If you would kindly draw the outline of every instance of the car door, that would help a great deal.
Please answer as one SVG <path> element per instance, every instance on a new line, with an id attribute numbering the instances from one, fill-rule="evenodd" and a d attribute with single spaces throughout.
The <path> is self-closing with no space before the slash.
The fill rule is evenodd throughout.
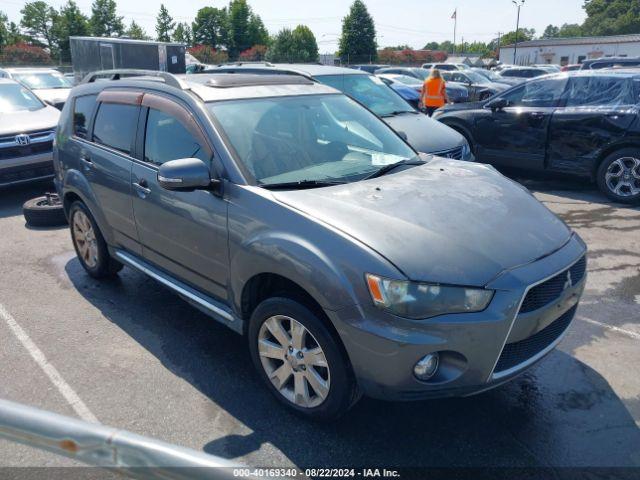
<path id="1" fill-rule="evenodd" d="M 149 93 L 143 96 L 141 117 L 139 127 L 140 134 L 137 144 L 138 161 L 132 167 L 133 206 L 137 229 L 143 248 L 143 255 L 147 260 L 185 282 L 221 300 L 225 300 L 228 275 L 227 204 L 224 199 L 209 191 L 199 190 L 184 192 L 164 190 L 157 182 L 158 167 L 165 162 L 182 158 L 200 158 L 213 170 L 213 151 L 202 129 L 187 108 L 171 97 Z"/>
<path id="2" fill-rule="evenodd" d="M 134 219 L 131 198 L 131 183 L 130 178 L 133 161 L 132 157 L 140 107 L 141 91 L 107 89 L 100 93 L 97 98 L 93 96 L 78 97 L 74 103 L 74 132 L 72 153 L 77 154 L 79 168 L 91 186 L 100 210 L 112 232 L 114 243 L 136 253 L 141 251 Z M 88 134 L 86 122 L 92 111 L 96 102 L 98 103 L 92 126 L 90 141 L 86 139 Z"/>
<path id="3" fill-rule="evenodd" d="M 566 77 L 559 77 L 525 83 L 485 103 L 481 111 L 476 117 L 474 132 L 479 160 L 488 163 L 526 169 L 544 169 L 547 148 L 548 130 L 553 113 L 565 89 Z M 501 103 L 503 108 L 494 108 Z"/>
<path id="4" fill-rule="evenodd" d="M 595 161 L 608 146 L 623 138 L 631 124 L 638 115 L 638 96 L 640 84 L 637 80 L 625 76 L 615 75 L 599 75 L 595 76 L 579 76 L 570 78 L 563 106 L 557 109 L 551 121 L 549 140 L 549 168 L 581 174 L 590 174 Z"/>

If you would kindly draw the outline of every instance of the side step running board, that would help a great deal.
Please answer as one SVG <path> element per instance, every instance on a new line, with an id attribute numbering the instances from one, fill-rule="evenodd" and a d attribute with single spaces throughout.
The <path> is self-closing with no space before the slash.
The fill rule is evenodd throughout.
<path id="1" fill-rule="evenodd" d="M 143 260 L 123 251 L 116 249 L 115 256 L 125 264 L 145 274 L 176 292 L 182 297 L 197 308 L 222 323 L 228 326 L 239 333 L 242 333 L 242 323 L 228 308 L 212 298 L 207 296 L 178 280 L 157 269 Z"/>

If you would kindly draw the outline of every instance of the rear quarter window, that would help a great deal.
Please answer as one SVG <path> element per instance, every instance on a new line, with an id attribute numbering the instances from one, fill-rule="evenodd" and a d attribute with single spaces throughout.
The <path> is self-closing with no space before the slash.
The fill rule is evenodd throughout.
<path id="1" fill-rule="evenodd" d="M 108 103 L 101 103 L 98 109 L 94 126 L 93 137 L 94 142 L 114 149 L 126 154 L 131 154 L 132 146 L 137 124 L 139 107 L 134 105 L 128 105 Z"/>
<path id="2" fill-rule="evenodd" d="M 88 129 L 91 117 L 95 106 L 97 95 L 89 95 L 85 96 L 76 97 L 74 101 L 73 120 L 73 131 L 75 136 L 84 139 L 88 139 Z"/>

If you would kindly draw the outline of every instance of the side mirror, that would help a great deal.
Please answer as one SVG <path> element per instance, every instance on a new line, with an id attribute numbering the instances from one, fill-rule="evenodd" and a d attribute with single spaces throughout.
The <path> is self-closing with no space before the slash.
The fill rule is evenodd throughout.
<path id="1" fill-rule="evenodd" d="M 222 183 L 218 180 L 212 180 L 209 169 L 202 160 L 195 158 L 186 158 L 166 162 L 160 166 L 157 175 L 158 184 L 164 189 L 174 191 L 192 191 L 198 189 L 217 191 Z"/>
<path id="2" fill-rule="evenodd" d="M 502 98 L 499 98 L 495 100 L 488 103 L 487 106 L 494 112 L 505 108 L 508 107 L 509 103 L 506 99 Z"/>
<path id="3" fill-rule="evenodd" d="M 408 137 L 406 133 L 406 132 L 398 130 L 397 132 L 396 130 L 397 135 L 403 139 L 404 141 L 408 141 Z"/>

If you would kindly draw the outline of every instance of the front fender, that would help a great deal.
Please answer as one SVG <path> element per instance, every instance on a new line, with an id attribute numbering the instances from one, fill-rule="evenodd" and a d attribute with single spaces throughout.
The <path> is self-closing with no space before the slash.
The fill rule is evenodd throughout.
<path id="1" fill-rule="evenodd" d="M 234 304 L 237 310 L 241 312 L 241 299 L 243 288 L 252 277 L 265 273 L 277 274 L 297 284 L 313 297 L 325 310 L 334 310 L 357 303 L 357 297 L 352 284 L 332 258 L 311 241 L 289 233 L 273 231 L 266 231 L 248 239 L 238 246 L 231 260 L 231 286 Z"/>
<path id="2" fill-rule="evenodd" d="M 76 169 L 68 169 L 65 173 L 63 178 L 61 192 L 64 203 L 65 211 L 68 216 L 68 209 L 71 203 L 66 200 L 71 196 L 76 195 L 87 207 L 98 225 L 100 231 L 108 244 L 113 244 L 113 233 L 101 210 L 98 206 L 98 203 L 92 188 L 84 175 Z"/>

